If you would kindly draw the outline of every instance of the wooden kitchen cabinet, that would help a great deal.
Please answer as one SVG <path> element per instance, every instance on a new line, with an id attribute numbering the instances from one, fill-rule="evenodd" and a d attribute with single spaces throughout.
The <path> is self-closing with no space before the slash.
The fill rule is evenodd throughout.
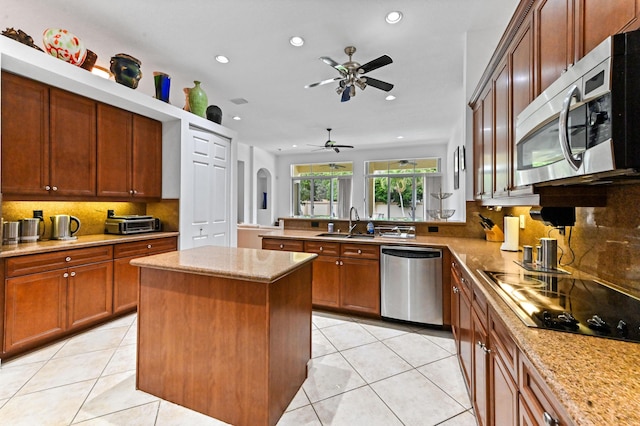
<path id="1" fill-rule="evenodd" d="M 468 390 L 472 393 L 472 377 L 473 359 L 472 344 L 473 340 L 471 304 L 470 291 L 471 293 L 471 281 L 464 276 L 461 268 L 457 261 L 452 261 L 451 276 L 452 294 L 452 326 L 462 372 Z M 456 312 L 455 318 L 454 311 Z"/>
<path id="2" fill-rule="evenodd" d="M 321 307 L 338 308 L 340 305 L 340 269 L 338 268 L 340 260 L 339 256 L 340 252 L 340 244 L 333 242 L 304 241 L 304 251 L 310 253 L 315 253 L 319 256 L 314 260 L 312 270 L 312 302 L 314 306 Z"/>
<path id="3" fill-rule="evenodd" d="M 518 424 L 518 397 L 519 393 L 517 384 L 518 372 L 518 349 L 505 326 L 494 311 L 489 310 L 489 336 L 491 352 L 490 360 L 491 364 L 490 373 L 490 416 L 494 425 Z"/>
<path id="4" fill-rule="evenodd" d="M 98 103 L 97 108 L 97 196 L 102 197 L 113 197 L 125 199 L 133 197 L 140 198 L 160 198 L 162 189 L 162 123 L 109 105 Z"/>
<path id="5" fill-rule="evenodd" d="M 473 159 L 474 181 L 474 199 L 481 200 L 484 192 L 483 183 L 484 185 L 484 170 L 483 157 L 484 153 L 483 146 L 483 114 L 482 103 L 480 100 L 473 110 Z"/>
<path id="6" fill-rule="evenodd" d="M 482 199 L 489 199 L 493 197 L 494 151 L 494 120 L 493 97 L 493 90 L 490 88 L 485 94 L 481 101 L 483 118 L 482 125 L 482 168 L 483 184 Z"/>
<path id="7" fill-rule="evenodd" d="M 280 250 L 285 251 L 304 252 L 304 242 L 300 240 L 284 239 L 280 239 L 262 238 L 262 248 L 268 250 Z"/>
<path id="8" fill-rule="evenodd" d="M 52 271 L 7 279 L 6 284 L 4 347 L 4 352 L 10 351 L 31 345 L 35 343 L 56 337 L 66 330 L 66 312 L 67 278 L 63 277 L 61 270 Z"/>
<path id="9" fill-rule="evenodd" d="M 16 194 L 39 195 L 45 193 L 45 186 L 50 184 L 49 169 L 49 89 L 47 85 L 2 71 L 1 76 L 1 133 L 2 137 L 1 152 L 2 165 L 1 170 L 1 186 L 3 195 Z"/>
<path id="10" fill-rule="evenodd" d="M 340 307 L 347 310 L 377 315 L 380 316 L 380 280 L 379 261 L 366 259 L 361 259 L 346 257 L 341 257 L 340 264 Z"/>
<path id="11" fill-rule="evenodd" d="M 511 83 L 508 62 L 506 59 L 499 67 L 493 84 L 494 100 L 494 145 L 493 168 L 493 197 L 507 197 L 512 186 L 511 177 L 512 164 L 511 157 L 514 147 L 511 146 L 511 140 L 510 85 Z"/>
<path id="12" fill-rule="evenodd" d="M 6 198 L 13 199 L 15 195 L 28 196 L 35 196 L 41 199 L 72 197 L 95 196 L 95 169 L 96 165 L 95 152 L 95 101 L 21 77 L 2 71 L 2 191 Z"/>
<path id="13" fill-rule="evenodd" d="M 5 311 L 4 352 L 26 349 L 56 337 L 69 330 L 93 323 L 111 315 L 112 309 L 111 291 L 112 283 L 112 261 L 113 253 L 111 245 L 7 258 L 4 262 L 6 294 L 4 307 Z"/>
<path id="14" fill-rule="evenodd" d="M 68 272 L 67 302 L 68 322 L 68 328 L 73 328 L 92 323 L 111 316 L 113 309 L 112 293 L 113 289 L 113 261 L 107 261 L 71 268 Z"/>
<path id="15" fill-rule="evenodd" d="M 563 73 L 574 61 L 574 51 L 573 0 L 542 0 L 537 3 L 534 12 L 534 21 L 536 25 L 536 45 L 537 59 L 536 80 L 538 84 L 536 94 L 541 93 Z"/>
<path id="16" fill-rule="evenodd" d="M 488 334 L 485 327 L 480 319 L 483 313 L 472 307 L 473 361 L 472 398 L 476 416 L 477 422 L 479 426 L 486 426 L 490 424 L 489 411 L 490 397 L 491 397 L 489 384 L 490 346 Z"/>
<path id="17" fill-rule="evenodd" d="M 96 196 L 96 101 L 54 88 L 50 88 L 50 157 L 51 165 L 50 174 L 51 196 Z"/>
<path id="18" fill-rule="evenodd" d="M 135 258 L 177 250 L 177 237 L 168 237 L 164 238 L 115 244 L 114 249 L 114 258 L 113 263 L 114 267 L 113 286 L 113 313 L 119 313 L 134 310 L 138 304 L 138 288 L 140 281 L 140 268 L 130 265 L 130 261 Z"/>

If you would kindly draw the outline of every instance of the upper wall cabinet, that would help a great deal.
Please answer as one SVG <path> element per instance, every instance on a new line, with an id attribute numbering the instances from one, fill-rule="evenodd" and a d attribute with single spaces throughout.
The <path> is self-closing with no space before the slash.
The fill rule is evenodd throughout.
<path id="1" fill-rule="evenodd" d="M 2 176 L 1 187 L 6 200 L 92 200 L 105 197 L 126 200 L 133 196 L 151 199 L 161 198 L 162 150 L 162 123 L 113 107 L 101 104 L 93 100 L 6 72 L 2 72 Z"/>
<path id="2" fill-rule="evenodd" d="M 7 73 L 2 72 L 2 191 L 5 195 L 18 194 L 41 196 L 95 196 L 95 103 L 85 98 Z"/>
<path id="3" fill-rule="evenodd" d="M 516 187 L 515 182 L 515 167 L 517 160 L 515 141 L 515 128 L 517 117 L 528 104 L 560 76 L 569 67 L 610 35 L 640 28 L 640 0 L 521 0 L 470 101 L 470 106 L 473 110 L 474 164 L 475 171 L 474 196 L 485 205 L 528 205 L 535 204 L 558 205 L 565 203 L 577 206 L 583 205 L 579 199 L 554 194 L 544 191 L 535 196 L 532 186 Z M 562 187 L 553 190 L 562 191 Z"/>
<path id="4" fill-rule="evenodd" d="M 162 172 L 161 168 L 162 160 L 162 126 L 160 122 L 117 108 L 103 104 L 97 104 L 97 196 L 102 197 L 115 197 L 125 199 L 129 197 L 144 198 L 160 198 L 162 189 Z"/>

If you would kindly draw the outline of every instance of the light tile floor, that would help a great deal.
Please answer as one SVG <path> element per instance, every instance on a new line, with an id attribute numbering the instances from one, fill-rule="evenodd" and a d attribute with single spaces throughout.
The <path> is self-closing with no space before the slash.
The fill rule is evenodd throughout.
<path id="1" fill-rule="evenodd" d="M 309 376 L 279 422 L 279 426 L 323 425 L 373 426 L 412 425 L 476 426 L 475 419 L 455 354 L 454 343 L 450 332 L 321 312 L 313 312 L 312 359 L 309 366 Z M 0 365 L 0 425 L 225 425 L 225 423 L 160 399 L 135 389 L 136 314 L 116 320 Z"/>

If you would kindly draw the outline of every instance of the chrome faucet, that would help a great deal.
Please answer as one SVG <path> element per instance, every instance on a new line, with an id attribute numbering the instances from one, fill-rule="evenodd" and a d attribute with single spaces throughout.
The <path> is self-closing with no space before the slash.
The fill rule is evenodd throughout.
<path id="1" fill-rule="evenodd" d="M 349 228 L 348 233 L 350 236 L 357 225 L 357 221 L 359 221 L 359 216 L 356 208 L 352 206 L 350 209 L 349 214 Z M 352 218 L 354 212 L 355 214 L 355 219 L 356 223 L 352 224 L 353 219 Z"/>

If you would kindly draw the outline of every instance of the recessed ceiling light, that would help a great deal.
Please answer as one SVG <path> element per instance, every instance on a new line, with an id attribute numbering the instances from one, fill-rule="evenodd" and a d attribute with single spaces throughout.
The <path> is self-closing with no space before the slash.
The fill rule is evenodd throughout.
<path id="1" fill-rule="evenodd" d="M 405 137 L 403 136 L 397 136 L 397 139 L 402 139 Z"/>
<path id="2" fill-rule="evenodd" d="M 217 62 L 224 64 L 229 63 L 229 58 L 223 55 L 217 55 L 215 58 Z"/>
<path id="3" fill-rule="evenodd" d="M 295 144 L 293 144 L 292 147 L 295 148 L 298 146 Z"/>
<path id="4" fill-rule="evenodd" d="M 387 23 L 391 24 L 395 24 L 399 22 L 403 17 L 403 14 L 399 11 L 392 11 L 387 14 L 385 19 Z"/>
<path id="5" fill-rule="evenodd" d="M 237 121 L 241 120 L 241 117 L 236 115 L 237 116 L 233 116 L 232 119 Z"/>
<path id="6" fill-rule="evenodd" d="M 300 47 L 304 45 L 304 40 L 302 37 L 298 36 L 292 36 L 289 41 L 291 45 L 296 47 Z"/>
<path id="7" fill-rule="evenodd" d="M 393 95 L 389 95 L 384 98 L 388 101 L 396 100 L 395 99 L 397 98 Z"/>

